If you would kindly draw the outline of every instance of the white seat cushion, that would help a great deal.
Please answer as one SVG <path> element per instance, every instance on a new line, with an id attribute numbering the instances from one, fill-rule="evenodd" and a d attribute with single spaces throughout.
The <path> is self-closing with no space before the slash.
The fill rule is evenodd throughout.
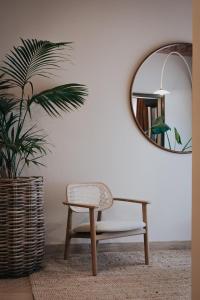
<path id="1" fill-rule="evenodd" d="M 107 232 L 126 231 L 140 229 L 144 228 L 146 225 L 144 222 L 140 221 L 135 222 L 131 221 L 97 221 L 96 224 L 96 232 Z M 73 229 L 74 232 L 90 232 L 90 223 L 82 223 L 82 224 L 78 226 Z"/>

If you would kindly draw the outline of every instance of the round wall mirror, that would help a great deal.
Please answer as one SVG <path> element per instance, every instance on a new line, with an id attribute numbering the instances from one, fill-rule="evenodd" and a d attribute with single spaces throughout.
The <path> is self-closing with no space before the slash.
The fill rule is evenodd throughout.
<path id="1" fill-rule="evenodd" d="M 134 75 L 131 87 L 131 108 L 135 122 L 145 138 L 156 146 L 164 150 L 176 153 L 191 153 L 192 147 L 192 58 L 192 44 L 188 43 L 174 43 L 161 47 L 146 57 L 139 66 Z"/>

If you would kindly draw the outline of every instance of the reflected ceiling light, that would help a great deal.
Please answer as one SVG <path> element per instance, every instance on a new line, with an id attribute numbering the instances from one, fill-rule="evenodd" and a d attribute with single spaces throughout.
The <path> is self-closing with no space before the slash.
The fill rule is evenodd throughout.
<path id="1" fill-rule="evenodd" d="M 160 95 L 163 96 L 169 94 L 170 94 L 170 92 L 166 90 L 160 88 L 160 89 L 155 91 L 154 94 Z"/>
<path id="2" fill-rule="evenodd" d="M 179 52 L 175 51 L 173 51 L 169 53 L 165 59 L 162 67 L 161 74 L 160 89 L 157 90 L 153 93 L 156 94 L 163 96 L 169 94 L 170 94 L 170 92 L 164 89 L 163 88 L 163 78 L 165 67 L 169 58 L 172 54 L 174 54 L 180 57 L 183 61 L 188 71 L 191 84 L 192 84 L 192 77 L 190 68 L 186 60 L 183 55 L 182 56 Z"/>

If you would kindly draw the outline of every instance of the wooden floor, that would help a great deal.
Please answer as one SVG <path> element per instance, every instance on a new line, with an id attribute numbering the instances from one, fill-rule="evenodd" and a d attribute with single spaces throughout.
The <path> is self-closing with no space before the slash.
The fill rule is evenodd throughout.
<path id="1" fill-rule="evenodd" d="M 23 277 L 25 278 L 15 279 L 0 279 L 0 300 L 32 300 L 34 299 L 32 293 L 32 291 L 29 279 L 28 277 Z"/>

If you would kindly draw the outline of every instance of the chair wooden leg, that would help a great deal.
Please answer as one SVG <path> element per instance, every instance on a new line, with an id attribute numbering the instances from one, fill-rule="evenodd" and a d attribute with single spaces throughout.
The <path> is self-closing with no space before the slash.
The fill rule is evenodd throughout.
<path id="1" fill-rule="evenodd" d="M 97 217 L 97 221 L 101 221 L 102 217 L 102 211 L 98 211 Z M 96 247 L 98 251 L 99 240 L 96 241 Z"/>
<path id="2" fill-rule="evenodd" d="M 65 246 L 64 255 L 64 260 L 67 260 L 69 257 L 70 244 L 71 238 L 66 234 Z"/>
<path id="3" fill-rule="evenodd" d="M 64 255 L 64 260 L 67 260 L 69 256 L 69 252 L 71 237 L 71 232 L 70 234 L 71 229 L 72 219 L 72 211 L 70 207 L 69 206 L 68 213 L 67 225 L 66 232 L 65 244 Z"/>
<path id="4" fill-rule="evenodd" d="M 148 226 L 147 222 L 148 224 L 147 215 L 147 206 L 146 204 L 142 204 L 142 210 L 143 218 L 143 222 L 147 223 L 146 224 L 146 233 L 144 235 L 144 247 L 145 263 L 147 265 L 149 265 L 149 249 L 148 234 Z"/>
<path id="5" fill-rule="evenodd" d="M 90 231 L 91 243 L 91 247 L 92 263 L 92 272 L 93 276 L 96 276 L 97 274 L 97 259 L 96 242 L 96 230 L 95 226 L 94 209 L 92 208 L 91 207 L 89 212 L 90 214 Z"/>
<path id="6" fill-rule="evenodd" d="M 149 246 L 148 239 L 148 235 L 146 232 L 144 235 L 144 248 L 145 262 L 146 265 L 149 265 Z"/>

